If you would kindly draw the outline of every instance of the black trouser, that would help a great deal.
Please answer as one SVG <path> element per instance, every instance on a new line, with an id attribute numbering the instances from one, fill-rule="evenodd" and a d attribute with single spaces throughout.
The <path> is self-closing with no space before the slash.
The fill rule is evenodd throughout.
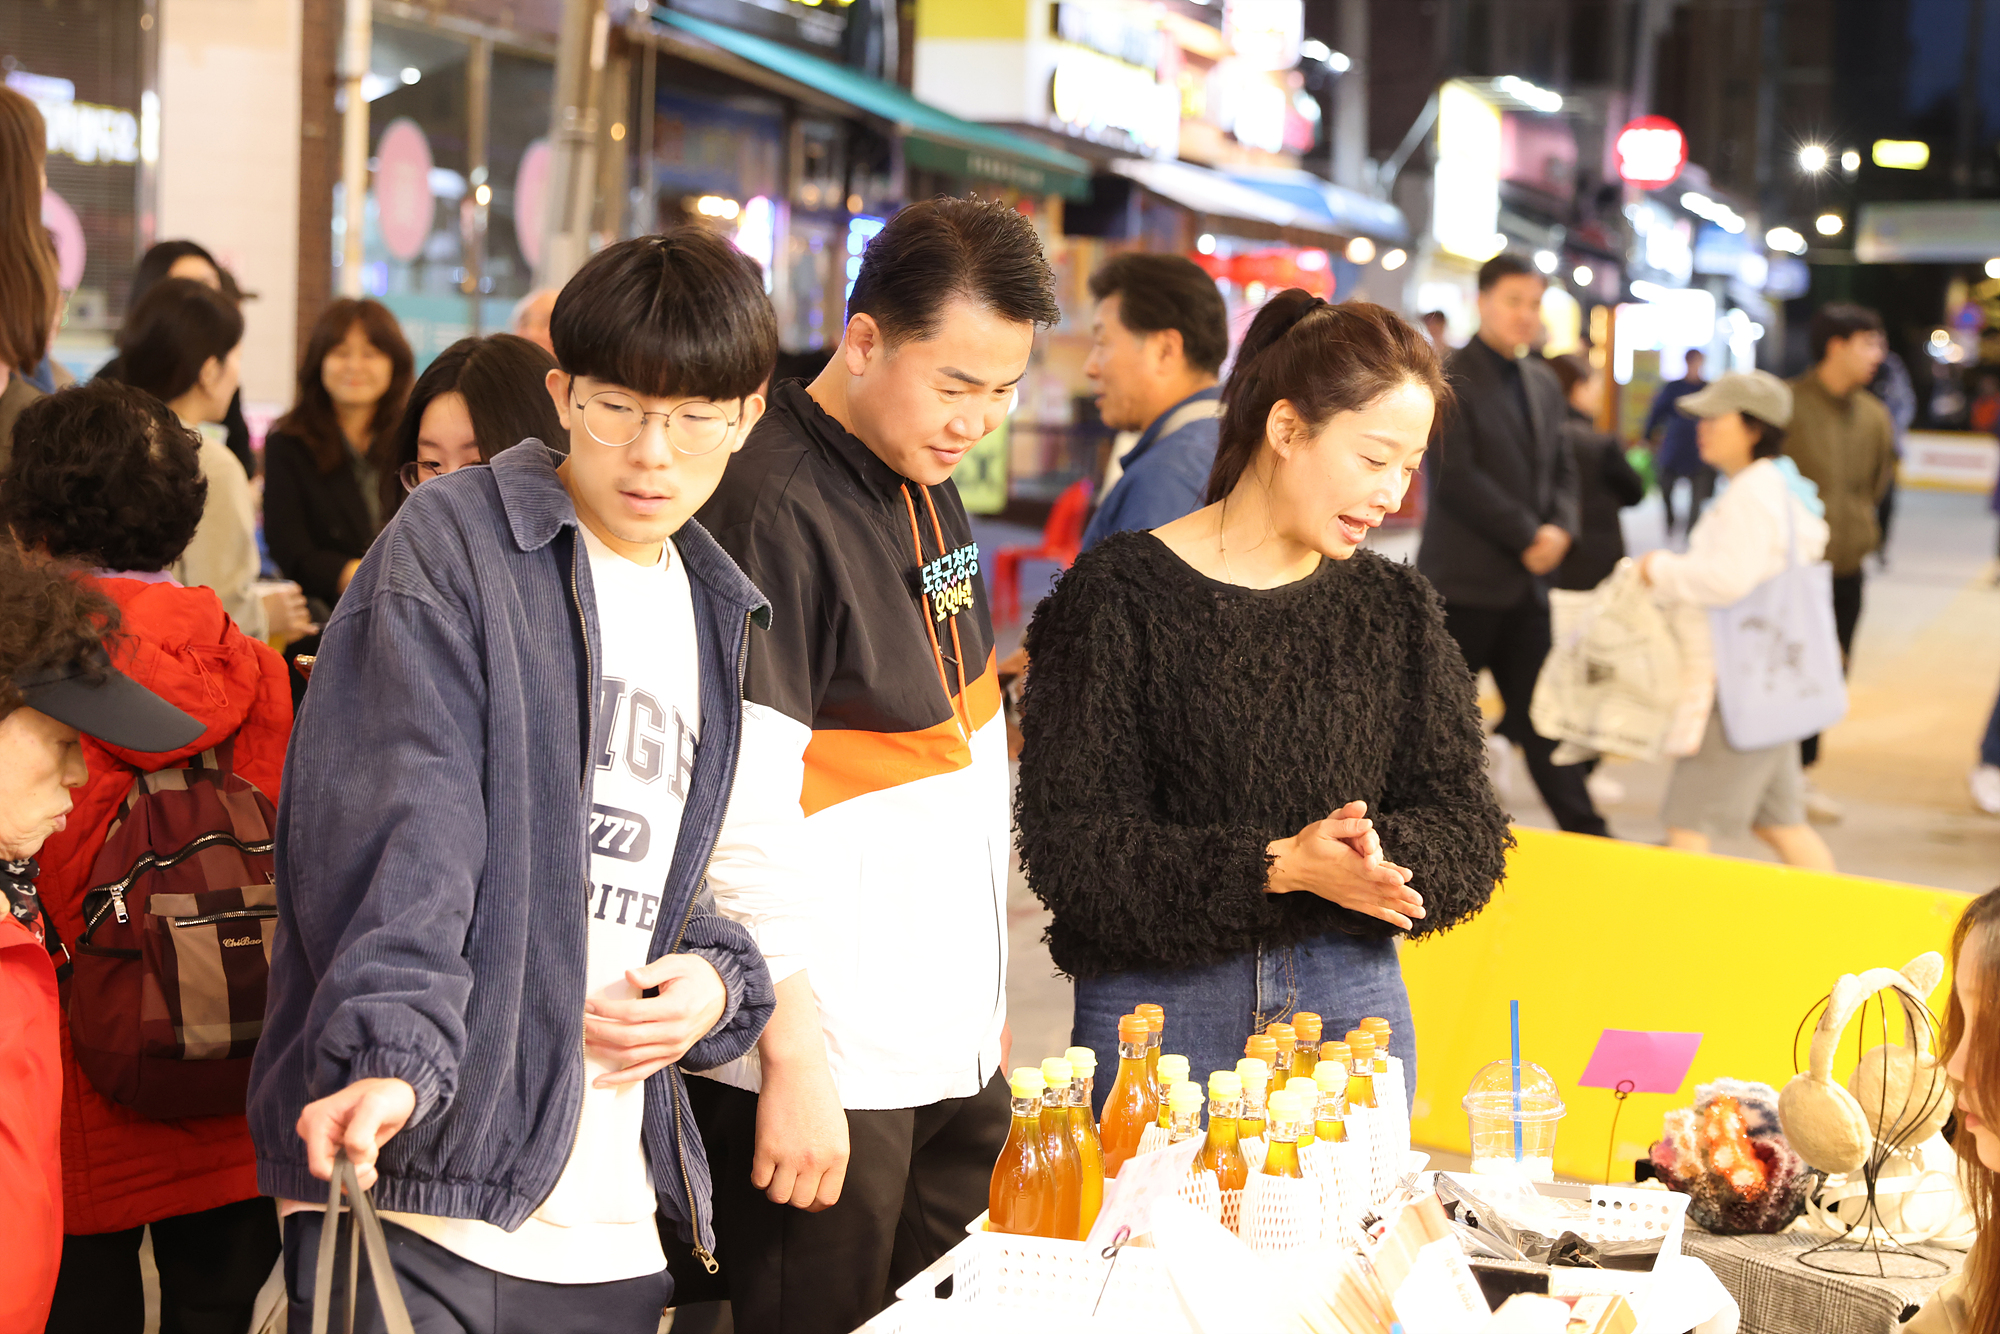
<path id="1" fill-rule="evenodd" d="M 256 1295 L 267 1279 L 281 1248 L 274 1202 L 260 1197 L 200 1212 L 160 1220 L 150 1224 L 161 1298 L 159 1334 L 241 1334 L 248 1328 Z M 145 1324 L 145 1305 L 139 1253 L 145 1226 L 110 1233 L 66 1235 L 46 1334 L 140 1334 Z"/>
<path id="2" fill-rule="evenodd" d="M 712 1173 L 718 1275 L 709 1284 L 683 1245 L 667 1247 L 685 1301 L 727 1296 L 737 1334 L 849 1334 L 889 1305 L 896 1289 L 965 1238 L 964 1226 L 987 1207 L 992 1172 L 1009 1130 L 1010 1110 L 1005 1079 L 996 1075 L 979 1094 L 910 1109 L 849 1111 L 850 1157 L 840 1199 L 818 1214 L 770 1202 L 750 1181 L 756 1134 L 757 1095 L 703 1078 L 688 1079 L 689 1096 L 706 1145 Z"/>
<path id="3" fill-rule="evenodd" d="M 1833 609 L 1837 637 L 1842 656 L 1843 672 L 1849 669 L 1851 648 L 1862 609 L 1865 576 L 1862 571 L 1847 575 L 1834 575 L 1831 580 Z M 1820 736 L 1816 734 L 1801 741 L 1801 764 L 1809 767 L 1817 762 Z"/>
<path id="4" fill-rule="evenodd" d="M 1594 806 L 1585 784 L 1586 771 L 1582 765 L 1557 766 L 1550 760 L 1557 743 L 1535 733 L 1530 722 L 1530 706 L 1536 680 L 1551 648 L 1551 622 L 1547 605 L 1533 597 L 1509 609 L 1474 608 L 1447 602 L 1446 625 L 1475 676 L 1482 668 L 1491 669 L 1505 708 L 1497 731 L 1523 750 L 1532 778 L 1560 828 L 1569 832 L 1608 836 L 1607 825 Z"/>
<path id="5" fill-rule="evenodd" d="M 1685 528 L 1691 530 L 1702 508 L 1712 497 L 1717 475 L 1715 468 L 1702 463 L 1692 473 L 1664 472 L 1660 474 L 1659 483 L 1667 530 L 1671 531 L 1674 525 L 1673 497 L 1676 482 L 1684 478 L 1689 481 L 1691 496 Z"/>
<path id="6" fill-rule="evenodd" d="M 398 1283 L 414 1328 L 424 1334 L 654 1334 L 673 1293 L 672 1280 L 666 1272 L 631 1279 L 596 1283 L 566 1284 L 520 1279 L 485 1268 L 398 1224 L 384 1220 L 383 1226 Z M 317 1255 L 326 1216 L 318 1209 L 290 1214 L 284 1225 L 284 1272 L 289 1300 L 287 1329 L 305 1334 L 311 1330 Z M 343 1330 L 352 1225 L 343 1221 L 337 1241 L 330 1328 Z M 363 1253 L 354 1327 L 363 1334 L 378 1334 L 385 1329 Z"/>

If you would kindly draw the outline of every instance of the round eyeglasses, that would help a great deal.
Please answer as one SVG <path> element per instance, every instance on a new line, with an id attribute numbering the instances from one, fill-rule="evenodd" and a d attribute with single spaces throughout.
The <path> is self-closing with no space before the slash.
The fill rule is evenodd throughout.
<path id="1" fill-rule="evenodd" d="M 714 404 L 697 401 L 682 404 L 670 412 L 647 412 L 636 398 L 621 391 L 605 389 L 578 404 L 586 432 L 600 444 L 617 449 L 629 445 L 639 438 L 649 417 L 663 417 L 668 443 L 680 454 L 693 457 L 708 455 L 723 444 L 732 428 L 742 419 L 727 419 Z"/>
<path id="2" fill-rule="evenodd" d="M 440 462 L 419 460 L 403 464 L 398 471 L 398 477 L 406 493 L 414 490 L 420 483 L 444 475 L 444 466 Z"/>

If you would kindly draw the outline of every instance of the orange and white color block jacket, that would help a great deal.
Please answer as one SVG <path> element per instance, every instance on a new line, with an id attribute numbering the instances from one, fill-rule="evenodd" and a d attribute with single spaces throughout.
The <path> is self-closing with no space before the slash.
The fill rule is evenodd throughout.
<path id="1" fill-rule="evenodd" d="M 751 634 L 746 665 L 743 741 L 731 820 L 748 822 L 709 867 L 718 912 L 746 925 L 764 951 L 775 983 L 806 969 L 821 1013 L 831 1067 L 845 1108 L 907 1108 L 974 1094 L 998 1068 L 1005 1011 L 1007 866 L 1010 842 L 1007 763 L 989 608 L 969 521 L 952 482 L 928 488 L 900 477 L 815 403 L 800 382 L 777 385 L 767 411 L 698 518 L 771 601 L 772 625 Z M 708 1075 L 751 1091 L 761 1084 L 755 1052 Z"/>

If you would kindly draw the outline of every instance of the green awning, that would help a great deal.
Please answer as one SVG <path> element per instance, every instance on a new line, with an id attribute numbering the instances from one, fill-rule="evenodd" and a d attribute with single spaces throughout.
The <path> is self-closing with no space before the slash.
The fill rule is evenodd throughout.
<path id="1" fill-rule="evenodd" d="M 654 23 L 703 42 L 770 72 L 791 83 L 839 101 L 894 127 L 903 137 L 905 162 L 924 169 L 1007 184 L 1030 193 L 1059 193 L 1073 199 L 1088 198 L 1091 167 L 1085 159 L 998 128 L 966 120 L 921 101 L 898 86 L 779 43 L 655 5 L 651 15 Z"/>

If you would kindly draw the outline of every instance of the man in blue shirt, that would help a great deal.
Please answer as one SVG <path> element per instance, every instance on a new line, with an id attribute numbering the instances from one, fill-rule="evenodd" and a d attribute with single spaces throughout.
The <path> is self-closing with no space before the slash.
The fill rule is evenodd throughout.
<path id="1" fill-rule="evenodd" d="M 1655 396 L 1643 432 L 1648 439 L 1659 438 L 1654 461 L 1669 533 L 1674 527 L 1673 497 L 1678 480 L 1689 480 L 1691 494 L 1685 529 L 1690 531 L 1701 509 L 1713 494 L 1717 472 L 1700 458 L 1694 419 L 1674 410 L 1678 400 L 1706 386 L 1702 374 L 1706 355 L 1697 348 L 1686 353 L 1686 371 L 1683 378 L 1663 385 Z"/>
<path id="2" fill-rule="evenodd" d="M 1217 378 L 1230 343 L 1224 301 L 1209 276 L 1185 256 L 1134 253 L 1117 256 L 1092 276 L 1089 286 L 1095 302 L 1091 351 L 1083 369 L 1099 386 L 1098 406 L 1106 426 L 1144 432 L 1122 461 L 1122 470 L 1089 523 L 1081 543 L 1085 550 L 1116 531 L 1153 529 L 1200 508 L 1216 452 L 1221 411 Z"/>

